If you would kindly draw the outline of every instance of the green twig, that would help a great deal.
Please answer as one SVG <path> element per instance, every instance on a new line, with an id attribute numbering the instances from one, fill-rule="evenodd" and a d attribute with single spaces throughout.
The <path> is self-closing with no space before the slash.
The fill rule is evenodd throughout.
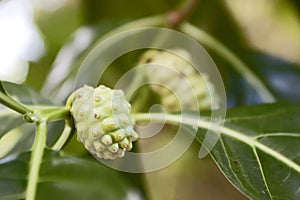
<path id="1" fill-rule="evenodd" d="M 250 69 L 242 60 L 229 49 L 217 40 L 210 35 L 204 31 L 188 23 L 185 23 L 181 25 L 179 29 L 184 33 L 194 38 L 199 42 L 205 45 L 213 50 L 219 55 L 229 62 L 235 70 L 241 74 L 253 88 L 255 88 L 261 97 L 261 98 L 267 102 L 273 102 L 276 100 L 274 96 L 273 95 L 259 78 Z"/>
<path id="2" fill-rule="evenodd" d="M 0 103 L 15 111 L 21 113 L 19 114 L 24 114 L 28 112 L 31 112 L 32 110 L 26 106 L 12 98 L 8 94 L 3 86 L 2 82 L 0 80 Z"/>
<path id="3" fill-rule="evenodd" d="M 46 143 L 47 125 L 45 121 L 41 121 L 36 123 L 36 134 L 33 146 L 32 147 L 32 152 L 29 164 L 29 171 L 27 184 L 26 193 L 26 200 L 35 200 L 36 192 L 38 181 L 40 168 L 42 161 L 44 149 L 46 145 Z"/>
<path id="4" fill-rule="evenodd" d="M 2 82 L 0 80 L 0 92 L 5 93 L 3 94 L 7 94 L 6 91 L 3 86 Z"/>
<path id="5" fill-rule="evenodd" d="M 178 10 L 172 11 L 171 11 L 167 17 L 169 27 L 174 28 L 175 28 L 178 26 L 189 17 L 190 14 L 194 11 L 198 4 L 199 4 L 200 0 L 185 0 L 183 4 Z"/>
<path id="6" fill-rule="evenodd" d="M 47 122 L 60 120 L 69 118 L 70 116 L 70 109 L 62 107 L 60 108 L 59 108 L 51 112 L 44 114 L 42 114 L 46 111 L 41 110 L 40 112 L 43 117 Z"/>
<path id="7" fill-rule="evenodd" d="M 53 107 L 45 106 L 45 108 L 39 106 L 38 108 L 34 108 L 32 112 L 31 111 L 32 117 L 37 120 L 33 120 L 36 124 L 36 133 L 34 143 L 33 143 L 31 156 L 29 164 L 29 172 L 27 185 L 26 192 L 26 200 L 33 200 L 35 199 L 38 181 L 40 168 L 42 162 L 44 149 L 46 145 L 47 126 L 47 122 L 52 121 L 60 120 L 65 118 L 67 122 L 70 117 L 70 108 L 60 107 Z M 59 147 L 63 145 L 66 140 L 65 139 L 69 134 L 72 128 L 68 129 L 66 127 L 62 134 L 60 141 L 59 146 L 58 146 L 56 142 L 56 147 Z"/>
<path id="8" fill-rule="evenodd" d="M 72 132 L 73 123 L 72 120 L 65 120 L 65 126 L 63 131 L 59 138 L 56 142 L 52 147 L 51 149 L 55 151 L 57 151 L 61 150 L 64 145 L 68 139 L 70 135 Z"/>
<path id="9" fill-rule="evenodd" d="M 68 114 L 68 116 L 65 121 L 65 126 L 63 131 L 59 138 L 56 142 L 52 147 L 51 149 L 57 151 L 61 149 L 68 139 L 72 131 L 73 127 L 73 122 L 71 118 L 70 117 L 70 112 L 73 100 L 77 97 L 78 93 L 78 90 L 72 93 L 67 100 L 66 105 L 64 110 L 68 112 L 64 114 Z M 59 114 L 58 116 L 60 116 Z"/>
<path id="10" fill-rule="evenodd" d="M 28 107 L 19 102 L 2 92 L 0 92 L 0 103 L 9 108 L 21 114 L 26 114 L 24 113 L 32 112 L 32 110 Z"/>

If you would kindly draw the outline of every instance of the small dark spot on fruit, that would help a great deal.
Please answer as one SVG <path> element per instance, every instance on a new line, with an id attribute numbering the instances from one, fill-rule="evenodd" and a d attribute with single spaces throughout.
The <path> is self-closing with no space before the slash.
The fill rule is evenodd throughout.
<path id="1" fill-rule="evenodd" d="M 182 80 L 183 79 L 187 76 L 182 72 L 179 72 L 179 76 Z"/>
<path id="2" fill-rule="evenodd" d="M 83 111 L 79 111 L 79 115 L 80 117 L 84 117 L 84 115 L 85 115 Z"/>
<path id="3" fill-rule="evenodd" d="M 149 63 L 153 60 L 151 58 L 147 58 L 145 62 L 148 63 Z"/>
<path id="4" fill-rule="evenodd" d="M 99 119 L 100 118 L 100 114 L 96 113 L 95 112 L 94 117 L 95 119 Z"/>

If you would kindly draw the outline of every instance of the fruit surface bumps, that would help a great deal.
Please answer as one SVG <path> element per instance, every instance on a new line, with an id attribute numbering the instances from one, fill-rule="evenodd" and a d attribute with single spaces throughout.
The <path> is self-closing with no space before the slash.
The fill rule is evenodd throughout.
<path id="1" fill-rule="evenodd" d="M 119 90 L 113 90 L 105 86 L 101 85 L 99 87 L 95 88 L 89 86 L 85 86 L 74 92 L 76 94 L 72 103 L 71 112 L 73 116 L 78 135 L 78 140 L 83 143 L 86 149 L 92 154 L 98 158 L 110 159 L 114 159 L 118 157 L 123 157 L 126 151 L 130 151 L 132 148 L 132 142 L 138 140 L 138 134 L 133 130 L 134 122 L 130 115 L 130 111 L 131 107 L 127 100 L 125 99 L 123 91 Z"/>
<path id="2" fill-rule="evenodd" d="M 209 92 L 210 91 L 214 92 L 213 84 L 205 82 L 204 78 L 208 80 L 207 74 L 201 74 L 186 60 L 172 52 L 157 50 L 152 49 L 145 52 L 140 59 L 139 64 L 152 64 L 150 65 L 146 65 L 147 69 L 146 70 L 147 77 L 154 92 L 160 95 L 162 104 L 166 111 L 171 111 L 207 109 L 211 109 L 211 96 Z M 191 58 L 188 52 L 182 49 L 174 49 L 173 51 L 186 58 Z M 213 94 L 211 95 L 217 98 L 217 95 Z M 150 67 L 154 65 L 155 67 Z"/>

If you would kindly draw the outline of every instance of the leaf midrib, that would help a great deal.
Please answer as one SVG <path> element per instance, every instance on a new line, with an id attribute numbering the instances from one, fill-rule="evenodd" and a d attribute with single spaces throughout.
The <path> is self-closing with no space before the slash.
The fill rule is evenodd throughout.
<path id="1" fill-rule="evenodd" d="M 272 149 L 256 140 L 251 137 L 243 135 L 243 134 L 239 132 L 229 128 L 225 127 L 223 127 L 221 132 L 226 135 L 233 138 L 238 140 L 254 148 L 260 149 L 260 150 L 273 157 L 285 164 L 299 173 L 300 173 L 300 166 L 280 153 Z"/>
<path id="2" fill-rule="evenodd" d="M 261 143 L 254 138 L 256 137 L 251 137 L 247 136 L 240 132 L 235 130 L 228 127 L 229 121 L 223 126 L 218 123 L 213 123 L 209 121 L 204 118 L 195 117 L 194 115 L 185 114 L 184 117 L 180 115 L 172 114 L 151 113 L 151 117 L 147 114 L 132 114 L 133 118 L 137 121 L 165 121 L 171 124 L 183 124 L 193 126 L 195 126 L 209 130 L 211 130 L 217 133 L 221 132 L 222 134 L 235 139 L 246 144 L 253 148 L 256 148 L 271 156 L 280 161 L 286 165 L 300 174 L 300 166 L 280 153 Z"/>
<path id="3" fill-rule="evenodd" d="M 271 200 L 273 199 L 269 186 L 266 179 L 265 172 L 264 172 L 262 164 L 259 156 L 255 148 L 252 149 L 255 156 L 257 160 L 258 165 L 261 173 L 262 179 L 263 181 L 269 196 Z"/>

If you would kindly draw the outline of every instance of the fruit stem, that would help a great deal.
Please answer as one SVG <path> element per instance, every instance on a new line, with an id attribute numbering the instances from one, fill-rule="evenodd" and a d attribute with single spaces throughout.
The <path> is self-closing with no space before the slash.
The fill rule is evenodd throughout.
<path id="1" fill-rule="evenodd" d="M 43 117 L 47 122 L 60 120 L 69 118 L 70 116 L 70 109 L 62 107 L 60 108 L 58 108 L 55 110 L 46 114 L 43 114 L 43 110 L 40 110 L 41 113 Z"/>
<path id="2" fill-rule="evenodd" d="M 43 155 L 45 146 L 46 146 L 46 142 L 47 126 L 46 121 L 41 120 L 43 121 L 38 121 L 36 124 L 36 133 L 34 141 L 32 148 L 32 152 L 29 164 L 29 172 L 27 181 L 26 196 L 26 200 L 35 200 L 36 192 L 39 176 L 40 167 L 42 162 Z"/>
<path id="3" fill-rule="evenodd" d="M 62 133 L 56 142 L 52 147 L 51 149 L 57 151 L 59 151 L 63 146 L 65 144 L 69 137 L 72 132 L 73 128 L 73 122 L 70 116 L 70 112 L 73 100 L 75 99 L 78 94 L 78 89 L 71 94 L 67 100 L 65 108 L 61 110 L 62 112 L 57 115 L 53 115 L 56 116 L 64 117 L 65 121 L 65 125 L 64 129 Z M 67 114 L 68 117 L 64 116 L 64 114 Z"/>
<path id="4" fill-rule="evenodd" d="M 72 132 L 73 123 L 72 120 L 65 120 L 65 126 L 63 131 L 59 138 L 56 142 L 52 147 L 51 149 L 55 151 L 59 151 L 64 145 L 68 139 L 70 135 Z"/>

